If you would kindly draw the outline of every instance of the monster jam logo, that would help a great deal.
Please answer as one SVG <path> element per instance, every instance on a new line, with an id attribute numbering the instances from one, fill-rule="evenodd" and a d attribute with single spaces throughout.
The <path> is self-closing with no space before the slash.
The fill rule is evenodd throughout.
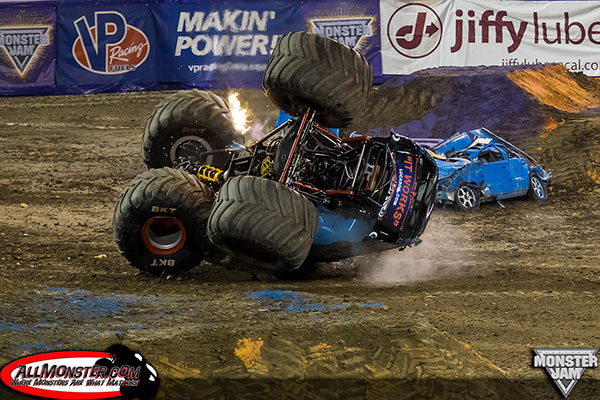
<path id="1" fill-rule="evenodd" d="M 73 45 L 72 53 L 78 64 L 88 71 L 100 74 L 121 74 L 136 70 L 148 57 L 150 46 L 148 39 L 143 31 L 127 23 L 123 15 L 114 11 L 95 12 L 95 24 L 90 26 L 86 17 L 79 18 L 74 23 L 78 36 Z"/>
<path id="2" fill-rule="evenodd" d="M 533 365 L 535 367 L 545 368 L 550 377 L 564 397 L 567 398 L 587 368 L 596 368 L 598 365 L 598 359 L 596 356 L 598 349 L 563 349 L 541 348 L 533 348 L 535 354 Z"/>
<path id="3" fill-rule="evenodd" d="M 0 28 L 0 46 L 5 50 L 18 73 L 21 78 L 25 77 L 28 69 L 40 46 L 48 46 L 50 41 L 48 32 L 50 28 L 49 26 L 25 26 L 21 27 Z"/>
<path id="4" fill-rule="evenodd" d="M 346 17 L 342 18 L 322 19 L 311 19 L 311 25 L 312 33 L 329 37 L 352 48 L 356 48 L 364 38 L 373 36 L 373 30 L 371 24 L 375 18 L 372 17 Z"/>

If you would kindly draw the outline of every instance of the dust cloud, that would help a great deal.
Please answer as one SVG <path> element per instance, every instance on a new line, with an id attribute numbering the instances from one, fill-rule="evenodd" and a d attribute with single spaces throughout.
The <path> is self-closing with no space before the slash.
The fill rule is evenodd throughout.
<path id="1" fill-rule="evenodd" d="M 460 250 L 464 247 L 465 241 L 469 241 L 470 234 L 464 227 L 446 224 L 434 215 L 422 237 L 422 243 L 416 246 L 410 247 L 402 251 L 396 249 L 390 250 L 374 255 L 356 261 L 359 276 L 369 283 L 380 285 L 399 285 L 460 275 L 471 269 L 474 259 L 472 254 Z"/>
<path id="2" fill-rule="evenodd" d="M 272 126 L 268 126 L 270 121 L 262 121 L 258 120 L 252 122 L 249 132 L 245 136 L 252 141 L 258 140 L 265 136 L 266 133 L 272 129 Z"/>

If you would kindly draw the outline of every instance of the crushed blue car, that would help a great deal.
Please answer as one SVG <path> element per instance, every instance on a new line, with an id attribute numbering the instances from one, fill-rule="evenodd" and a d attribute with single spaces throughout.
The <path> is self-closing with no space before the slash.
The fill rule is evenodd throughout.
<path id="1" fill-rule="evenodd" d="M 458 133 L 430 149 L 430 153 L 434 158 L 438 167 L 438 180 L 436 201 L 444 203 L 454 203 L 460 211 L 475 211 L 482 202 L 526 196 L 532 201 L 542 201 L 547 199 L 552 176 L 551 172 L 522 150 L 485 128 L 480 128 L 466 132 Z"/>

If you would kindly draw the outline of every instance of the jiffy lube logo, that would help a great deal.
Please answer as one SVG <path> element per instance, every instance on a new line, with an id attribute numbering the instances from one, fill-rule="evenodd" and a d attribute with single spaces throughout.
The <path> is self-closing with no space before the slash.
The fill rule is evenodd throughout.
<path id="1" fill-rule="evenodd" d="M 430 7 L 423 4 L 411 3 L 403 6 L 396 10 L 392 15 L 388 23 L 387 30 L 388 37 L 393 48 L 399 53 L 408 58 L 419 58 L 426 57 L 438 48 L 442 39 L 442 23 L 440 18 L 436 12 Z"/>
<path id="2" fill-rule="evenodd" d="M 530 45 L 564 45 L 578 46 L 589 44 L 600 45 L 600 20 L 583 20 L 587 15 L 580 10 L 551 13 L 531 10 L 531 6 L 514 7 L 509 10 L 495 9 L 487 9 L 480 5 L 478 10 L 459 8 L 443 12 L 444 20 L 449 22 L 450 36 L 443 41 L 444 50 L 454 53 L 464 50 L 470 46 L 503 44 L 508 54 L 518 51 L 525 42 Z M 436 10 L 424 4 L 416 3 L 408 3 L 398 8 L 392 13 L 387 26 L 387 36 L 394 49 L 399 53 L 410 58 L 420 58 L 429 55 L 441 45 L 443 31 L 442 20 Z"/>
<path id="3" fill-rule="evenodd" d="M 367 17 L 350 17 L 328 18 L 315 18 L 310 20 L 311 28 L 312 33 L 323 35 L 333 39 L 352 48 L 360 47 L 362 40 L 373 36 L 373 29 L 372 24 L 374 17 L 365 16 Z"/>
<path id="4" fill-rule="evenodd" d="M 21 78 L 26 76 L 29 68 L 40 47 L 48 46 L 50 43 L 49 33 L 50 26 L 20 26 L 18 27 L 0 27 L 0 46 L 8 55 L 11 62 Z"/>
<path id="5" fill-rule="evenodd" d="M 571 71 L 583 72 L 592 76 L 600 76 L 600 61 L 597 55 L 600 48 L 600 7 L 593 1 L 547 2 L 534 1 L 434 0 L 420 3 L 402 0 L 380 0 L 382 64 L 382 73 L 387 74 L 409 74 L 421 69 L 437 67 L 495 65 L 527 65 L 556 63 L 561 64 Z"/>
<path id="6" fill-rule="evenodd" d="M 78 36 L 73 45 L 72 53 L 75 59 L 80 66 L 88 71 L 100 74 L 121 74 L 136 70 L 147 58 L 151 47 L 147 37 L 143 31 L 129 24 L 121 13 L 113 11 L 94 12 L 94 21 L 90 21 L 84 16 L 78 19 L 74 23 Z"/>

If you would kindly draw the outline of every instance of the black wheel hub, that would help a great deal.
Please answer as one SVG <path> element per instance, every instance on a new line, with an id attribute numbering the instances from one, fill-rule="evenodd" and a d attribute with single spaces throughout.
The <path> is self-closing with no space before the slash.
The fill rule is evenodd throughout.
<path id="1" fill-rule="evenodd" d="M 208 155 L 204 154 L 213 150 L 207 141 L 197 136 L 189 136 L 178 139 L 173 145 L 171 149 L 171 160 L 176 166 L 194 165 L 198 166 L 206 164 L 211 164 L 213 160 L 213 154 Z"/>

